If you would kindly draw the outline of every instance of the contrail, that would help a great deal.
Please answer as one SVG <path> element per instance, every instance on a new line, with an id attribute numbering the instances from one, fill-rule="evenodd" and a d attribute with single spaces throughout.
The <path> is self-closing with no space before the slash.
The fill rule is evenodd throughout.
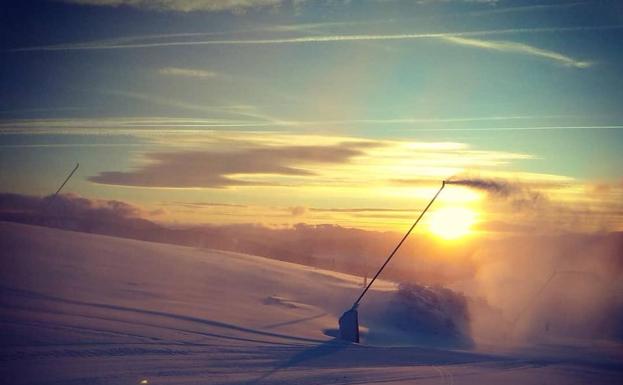
<path id="1" fill-rule="evenodd" d="M 143 48 L 185 46 L 220 45 L 264 45 L 287 44 L 321 43 L 367 41 L 405 40 L 479 36 L 512 34 L 533 33 L 550 33 L 607 30 L 623 28 L 623 24 L 601 26 L 530 28 L 523 28 L 475 31 L 427 33 L 388 34 L 382 35 L 364 34 L 342 35 L 320 35 L 300 37 L 265 39 L 237 39 L 215 40 L 185 41 L 162 42 L 127 44 L 112 44 L 104 42 L 79 43 L 18 48 L 8 50 L 9 52 L 42 51 L 94 50 Z"/>
<path id="2" fill-rule="evenodd" d="M 444 37 L 443 40 L 454 44 L 477 48 L 502 52 L 523 54 L 535 56 L 555 61 L 567 66 L 579 68 L 587 68 L 593 64 L 588 61 L 581 61 L 560 53 L 531 46 L 526 44 L 508 41 L 492 41 L 453 36 L 448 37 Z"/>

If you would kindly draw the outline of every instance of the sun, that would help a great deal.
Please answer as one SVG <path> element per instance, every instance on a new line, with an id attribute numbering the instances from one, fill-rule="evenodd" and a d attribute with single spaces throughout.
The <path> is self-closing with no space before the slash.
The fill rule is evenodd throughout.
<path id="1" fill-rule="evenodd" d="M 437 210 L 431 214 L 428 224 L 430 232 L 435 235 L 446 240 L 454 240 L 469 235 L 471 232 L 471 226 L 476 222 L 477 214 L 472 210 L 466 208 L 452 207 L 448 207 Z"/>

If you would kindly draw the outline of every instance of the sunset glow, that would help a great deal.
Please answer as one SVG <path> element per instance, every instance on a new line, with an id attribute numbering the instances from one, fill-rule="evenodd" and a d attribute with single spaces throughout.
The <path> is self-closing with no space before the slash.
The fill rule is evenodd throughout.
<path id="1" fill-rule="evenodd" d="M 94 202 L 122 202 L 132 208 L 123 214 L 166 226 L 252 224 L 273 228 L 326 224 L 375 231 L 403 231 L 423 208 L 441 181 L 454 177 L 502 181 L 510 186 L 501 193 L 454 185 L 443 192 L 439 206 L 455 208 L 435 215 L 452 220 L 450 225 L 432 217 L 429 234 L 448 241 L 469 235 L 475 220 L 470 211 L 477 206 L 479 226 L 489 235 L 518 233 L 537 224 L 546 232 L 623 230 L 621 170 L 622 114 L 618 104 L 623 86 L 616 70 L 623 59 L 613 45 L 623 28 L 614 22 L 579 24 L 573 14 L 586 14 L 589 4 L 559 5 L 529 7 L 499 1 L 399 2 L 367 2 L 359 7 L 349 2 L 227 1 L 115 1 L 49 1 L 41 8 L 15 2 L 10 20 L 29 18 L 29 24 L 13 24 L 4 31 L 2 90 L 7 93 L 0 100 L 0 169 L 5 193 L 39 196 L 49 195 L 77 162 L 82 165 L 64 191 Z M 89 20 L 98 27 L 86 35 L 76 34 L 72 23 L 58 23 L 66 20 Z M 46 33 L 30 33 L 26 25 L 49 25 Z M 578 224 L 560 220 L 560 216 L 585 218 Z M 596 12 L 611 15 L 605 5 Z M 160 17 L 176 15 L 167 22 Z"/>
<path id="2" fill-rule="evenodd" d="M 4 384 L 370 384 L 455 383 L 463 385 L 623 384 L 623 49 L 623 0 L 3 0 L 0 10 L 0 303 Z"/>
<path id="3" fill-rule="evenodd" d="M 429 221 L 429 231 L 433 234 L 445 240 L 453 240 L 470 235 L 472 226 L 476 223 L 477 214 L 470 209 L 458 207 L 446 207 L 432 212 Z"/>

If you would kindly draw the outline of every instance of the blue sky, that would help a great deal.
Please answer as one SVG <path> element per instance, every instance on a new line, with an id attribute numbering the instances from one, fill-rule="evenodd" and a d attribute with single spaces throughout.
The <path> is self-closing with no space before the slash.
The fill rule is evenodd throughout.
<path id="1" fill-rule="evenodd" d="M 357 225 L 354 218 L 314 216 L 289 218 L 290 207 L 419 207 L 435 181 L 459 174 L 508 179 L 534 187 L 549 183 L 542 192 L 554 202 L 579 203 L 599 185 L 609 192 L 585 204 L 611 210 L 621 196 L 622 183 L 623 101 L 623 5 L 616 1 L 403 1 L 157 0 L 69 0 L 59 1 L 6 2 L 1 12 L 0 135 L 0 174 L 4 191 L 31 194 L 48 194 L 71 166 L 80 161 L 81 169 L 69 190 L 88 197 L 124 200 L 151 208 L 171 207 L 172 202 L 199 201 L 253 205 L 261 215 L 284 211 L 266 223 L 323 222 Z M 172 209 L 162 220 L 210 222 L 250 220 L 239 212 L 202 213 L 196 218 Z M 427 181 L 431 186 L 395 186 L 391 180 Z M 447 204 L 477 204 L 457 193 Z M 232 157 L 241 161 L 233 167 L 214 166 L 215 162 L 231 162 Z M 214 177 L 230 180 L 226 186 L 214 186 Z M 376 228 L 384 226 L 369 217 Z"/>

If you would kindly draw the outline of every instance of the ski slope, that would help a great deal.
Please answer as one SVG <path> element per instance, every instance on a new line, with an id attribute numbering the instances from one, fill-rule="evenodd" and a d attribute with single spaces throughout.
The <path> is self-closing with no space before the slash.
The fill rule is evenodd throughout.
<path id="1" fill-rule="evenodd" d="M 0 384 L 445 384 L 619 384 L 623 378 L 622 355 L 619 345 L 579 346 L 528 346 L 504 350 L 493 347 L 458 350 L 435 346 L 433 338 L 418 346 L 419 332 L 392 327 L 383 316 L 397 289 L 393 283 L 380 281 L 360 307 L 360 320 L 365 332 L 363 345 L 341 343 L 333 338 L 339 315 L 348 308 L 361 289 L 361 278 L 269 259 L 234 253 L 168 245 L 0 222 L 0 319 L 1 323 Z"/>

